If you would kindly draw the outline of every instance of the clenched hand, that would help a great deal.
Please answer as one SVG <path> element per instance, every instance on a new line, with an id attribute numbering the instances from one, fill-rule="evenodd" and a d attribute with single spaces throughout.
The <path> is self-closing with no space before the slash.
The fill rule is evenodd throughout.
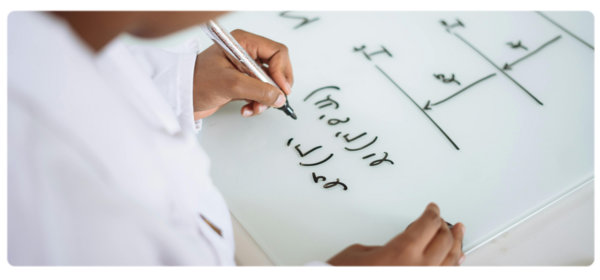
<path id="1" fill-rule="evenodd" d="M 347 248 L 329 260 L 328 264 L 339 266 L 365 266 L 369 265 L 380 266 L 419 266 L 430 265 L 455 266 L 461 264 L 465 256 L 462 250 L 462 244 L 465 228 L 464 224 L 458 223 L 450 229 L 440 216 L 440 210 L 436 204 L 430 203 L 420 218 L 408 226 L 406 230 L 383 246 L 367 246 L 356 244 Z"/>
<path id="2" fill-rule="evenodd" d="M 266 110 L 268 106 L 281 107 L 285 102 L 285 95 L 290 95 L 293 82 L 293 73 L 287 47 L 284 45 L 260 36 L 241 30 L 235 30 L 230 33 L 259 65 L 268 64 L 267 72 L 282 90 L 240 72 L 228 59 L 220 48 L 215 43 L 197 56 L 194 75 L 193 98 L 194 115 L 196 120 L 207 117 L 232 100 L 245 100 L 249 103 L 242 107 L 241 114 L 246 117 L 255 116 Z"/>

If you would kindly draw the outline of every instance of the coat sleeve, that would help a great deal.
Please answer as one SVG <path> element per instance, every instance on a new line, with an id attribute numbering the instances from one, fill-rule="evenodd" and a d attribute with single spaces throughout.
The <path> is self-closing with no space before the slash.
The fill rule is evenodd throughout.
<path id="1" fill-rule="evenodd" d="M 173 220 L 159 208 L 140 203 L 139 199 L 126 194 L 116 183 L 102 160 L 97 157 L 87 144 L 81 141 L 42 110 L 22 98 L 15 98 L 20 94 L 9 88 L 8 136 L 8 209 L 8 262 L 14 266 L 67 265 L 99 266 L 132 265 L 222 265 L 214 251 L 213 246 L 204 235 L 175 226 Z"/>
<path id="2" fill-rule="evenodd" d="M 152 79 L 165 99 L 176 115 L 179 123 L 181 127 L 194 129 L 197 133 L 201 128 L 201 120 L 194 122 L 193 109 L 193 83 L 195 63 L 197 54 L 201 51 L 201 46 L 198 38 L 193 38 L 184 43 L 172 48 L 166 49 L 143 45 L 128 46 L 129 50 L 148 76 Z"/>

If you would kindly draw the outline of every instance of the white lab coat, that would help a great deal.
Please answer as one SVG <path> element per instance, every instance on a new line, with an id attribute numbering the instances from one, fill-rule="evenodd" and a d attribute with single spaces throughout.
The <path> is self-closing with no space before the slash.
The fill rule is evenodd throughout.
<path id="1" fill-rule="evenodd" d="M 235 265 L 232 227 L 226 203 L 211 181 L 209 174 L 209 159 L 198 143 L 192 111 L 192 80 L 198 45 L 188 44 L 188 52 L 176 53 L 145 47 L 130 48 L 115 40 L 99 54 L 93 53 L 62 20 L 50 14 L 26 12 L 12 12 L 8 19 L 8 259 L 11 265 Z M 201 216 L 221 231 L 220 236 Z"/>
<path id="2" fill-rule="evenodd" d="M 197 142 L 192 112 L 192 78 L 198 46 L 190 45 L 188 52 L 177 54 L 155 49 L 137 47 L 130 50 L 118 41 L 112 43 L 98 55 L 91 52 L 63 21 L 43 10 L 12 10 L 7 14 L 5 34 L 5 111 L 6 117 L 5 236 L 7 265 L 12 268 L 235 268 L 233 235 L 229 211 L 221 195 L 211 182 L 209 174 L 209 159 Z M 204 221 L 201 215 L 221 230 L 222 237 Z"/>

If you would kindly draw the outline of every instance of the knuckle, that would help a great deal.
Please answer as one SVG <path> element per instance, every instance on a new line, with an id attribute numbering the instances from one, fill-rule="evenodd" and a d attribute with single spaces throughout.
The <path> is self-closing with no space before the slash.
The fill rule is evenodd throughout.
<path id="1" fill-rule="evenodd" d="M 248 32 L 245 31 L 240 29 L 236 29 L 232 31 L 231 30 L 230 34 L 235 36 L 236 35 L 242 35 Z"/>
<path id="2" fill-rule="evenodd" d="M 284 44 L 279 43 L 279 49 L 282 51 L 288 53 L 286 52 L 290 52 L 289 51 L 288 47 Z"/>

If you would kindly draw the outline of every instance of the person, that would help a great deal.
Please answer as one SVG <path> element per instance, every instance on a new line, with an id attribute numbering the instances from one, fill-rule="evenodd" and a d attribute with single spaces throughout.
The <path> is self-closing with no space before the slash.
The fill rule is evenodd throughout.
<path id="1" fill-rule="evenodd" d="M 281 107 L 294 82 L 288 50 L 283 44 L 240 30 L 231 33 L 254 59 L 269 65 L 268 72 L 282 90 L 239 73 L 215 44 L 200 52 L 200 45 L 194 39 L 172 50 L 125 45 L 116 38 L 125 32 L 144 38 L 160 37 L 219 16 L 222 12 L 12 12 L 8 19 L 8 262 L 13 265 L 235 265 L 233 234 L 228 207 L 209 177 L 209 159 L 194 136 L 201 128 L 201 120 L 233 100 L 247 100 L 240 112 L 243 117 L 257 116 L 270 107 Z M 428 205 L 422 215 L 405 230 L 383 246 L 352 245 L 324 263 L 311 263 L 326 265 L 457 265 L 464 260 L 462 244 L 465 228 L 460 222 L 450 229 L 441 217 L 439 208 L 433 203 Z"/>

